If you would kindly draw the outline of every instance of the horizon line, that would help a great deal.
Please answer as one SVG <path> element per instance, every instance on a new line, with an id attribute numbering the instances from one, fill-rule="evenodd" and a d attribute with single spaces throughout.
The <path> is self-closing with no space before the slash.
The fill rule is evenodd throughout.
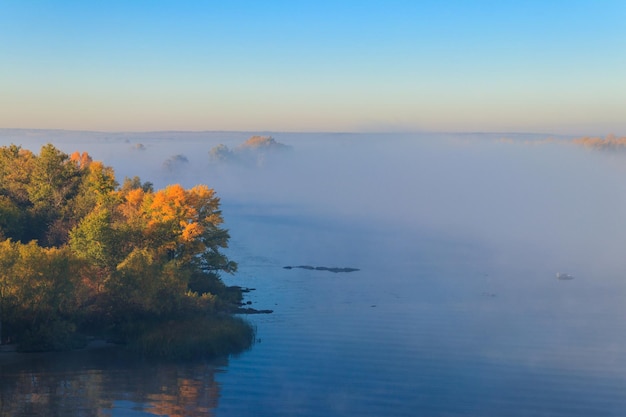
<path id="1" fill-rule="evenodd" d="M 361 131 L 355 130 L 338 131 L 326 130 L 313 131 L 309 130 L 239 130 L 217 129 L 213 130 L 209 129 L 195 130 L 168 129 L 160 130 L 102 130 L 80 129 L 50 128 L 0 127 L 0 131 L 60 132 L 75 133 L 102 134 L 141 134 L 164 133 L 242 133 L 255 135 L 284 133 L 293 134 L 389 134 L 397 135 L 404 134 L 470 135 L 539 135 L 564 137 L 583 136 L 589 136 L 592 134 L 586 133 L 571 134 L 530 131 L 479 131 L 475 130 L 467 131 L 460 130 L 456 131 L 432 130 L 379 130 L 371 131 L 365 130 Z M 613 133 L 609 133 L 604 135 L 592 135 L 595 136 L 606 136 Z"/>

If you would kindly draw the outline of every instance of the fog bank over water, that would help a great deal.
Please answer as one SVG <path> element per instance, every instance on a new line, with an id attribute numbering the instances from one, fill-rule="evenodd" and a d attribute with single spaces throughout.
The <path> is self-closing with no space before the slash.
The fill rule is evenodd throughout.
<path id="1" fill-rule="evenodd" d="M 0 130 L 0 139 L 3 144 L 15 143 L 36 152 L 43 143 L 51 142 L 66 152 L 87 151 L 96 159 L 114 167 L 119 178 L 137 175 L 159 187 L 177 181 L 188 187 L 203 182 L 215 188 L 222 200 L 227 221 L 229 206 L 252 207 L 256 215 L 265 212 L 276 214 L 283 210 L 327 216 L 338 223 L 362 222 L 385 231 L 403 234 L 424 232 L 481 243 L 501 251 L 501 255 L 514 264 L 545 262 L 547 269 L 580 271 L 586 275 L 602 270 L 622 272 L 621 254 L 626 245 L 626 183 L 623 179 L 626 156 L 591 151 L 572 144 L 568 137 L 546 141 L 545 135 L 467 134 L 270 134 L 279 142 L 291 147 L 289 152 L 266 156 L 252 163 L 244 164 L 210 161 L 208 151 L 219 143 L 234 148 L 253 135 L 245 132 L 191 132 L 107 133 L 48 131 Z"/>

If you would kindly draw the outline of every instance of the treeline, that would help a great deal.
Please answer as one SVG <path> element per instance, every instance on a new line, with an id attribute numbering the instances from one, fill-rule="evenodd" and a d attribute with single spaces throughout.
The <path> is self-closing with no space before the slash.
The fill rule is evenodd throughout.
<path id="1" fill-rule="evenodd" d="M 71 348 L 84 343 L 86 335 L 104 336 L 147 350 L 144 337 L 160 344 L 174 334 L 182 338 L 176 327 L 184 328 L 201 320 L 207 335 L 206 340 L 194 335 L 195 344 L 211 344 L 211 354 L 222 353 L 214 338 L 226 337 L 226 350 L 243 348 L 252 341 L 252 330 L 240 322 L 225 321 L 223 312 L 229 312 L 242 301 L 241 289 L 224 285 L 219 274 L 236 272 L 237 266 L 220 251 L 228 245 L 229 233 L 224 228 L 218 198 L 213 190 L 202 184 L 187 190 L 179 185 L 171 185 L 161 190 L 154 190 L 152 184 L 135 177 L 118 184 L 112 168 L 92 159 L 87 153 L 67 155 L 49 144 L 41 148 L 39 155 L 15 145 L 0 148 L 0 341 L 20 344 L 21 350 L 43 350 Z M 195 346 L 188 351 L 196 352 L 203 347 Z"/>
<path id="2" fill-rule="evenodd" d="M 611 134 L 604 138 L 598 137 L 584 137 L 573 140 L 573 143 L 587 147 L 595 149 L 606 150 L 626 150 L 626 137 L 617 137 Z"/>

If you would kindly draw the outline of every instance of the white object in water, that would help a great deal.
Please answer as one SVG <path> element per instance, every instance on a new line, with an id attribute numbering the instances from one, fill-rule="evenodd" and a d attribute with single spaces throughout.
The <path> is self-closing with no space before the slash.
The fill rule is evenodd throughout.
<path id="1" fill-rule="evenodd" d="M 570 280 L 574 279 L 574 276 L 571 275 L 566 273 L 561 272 L 557 272 L 556 274 L 556 278 L 560 280 Z"/>

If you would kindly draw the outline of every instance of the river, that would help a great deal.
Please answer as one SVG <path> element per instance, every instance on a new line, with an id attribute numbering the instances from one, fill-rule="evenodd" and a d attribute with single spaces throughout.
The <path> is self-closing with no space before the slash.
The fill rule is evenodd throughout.
<path id="1" fill-rule="evenodd" d="M 626 291 L 618 247 L 624 228 L 607 209 L 591 223 L 581 222 L 601 207 L 622 208 L 623 188 L 598 181 L 614 177 L 617 169 L 592 155 L 567 150 L 555 170 L 553 148 L 544 160 L 535 148 L 496 148 L 495 154 L 469 151 L 469 162 L 459 156 L 468 152 L 430 147 L 407 155 L 375 146 L 367 152 L 367 163 L 340 168 L 339 157 L 325 161 L 325 173 L 313 181 L 305 163 L 307 178 L 294 184 L 286 179 L 301 174 L 269 173 L 233 185 L 222 173 L 211 178 L 222 190 L 224 216 L 232 238 L 228 255 L 240 264 L 237 275 L 223 277 L 227 283 L 254 288 L 245 298 L 257 309 L 272 309 L 274 313 L 247 316 L 258 332 L 252 349 L 234 357 L 192 362 L 156 362 L 133 357 L 118 349 L 22 355 L 0 353 L 0 416 L 539 416 L 623 416 L 626 405 L 626 329 L 624 299 Z M 435 153 L 444 166 L 451 166 L 467 175 L 450 175 L 437 163 L 414 169 L 415 160 L 426 163 Z M 334 272 L 285 266 L 349 267 L 359 271 Z M 557 280 L 556 272 L 572 274 L 573 280 Z M 389 174 L 389 182 L 375 179 L 383 172 Z M 600 175 L 597 181 L 584 182 L 591 175 Z M 580 160 L 591 161 L 581 172 Z M 371 160 L 372 150 L 382 159 Z"/>

